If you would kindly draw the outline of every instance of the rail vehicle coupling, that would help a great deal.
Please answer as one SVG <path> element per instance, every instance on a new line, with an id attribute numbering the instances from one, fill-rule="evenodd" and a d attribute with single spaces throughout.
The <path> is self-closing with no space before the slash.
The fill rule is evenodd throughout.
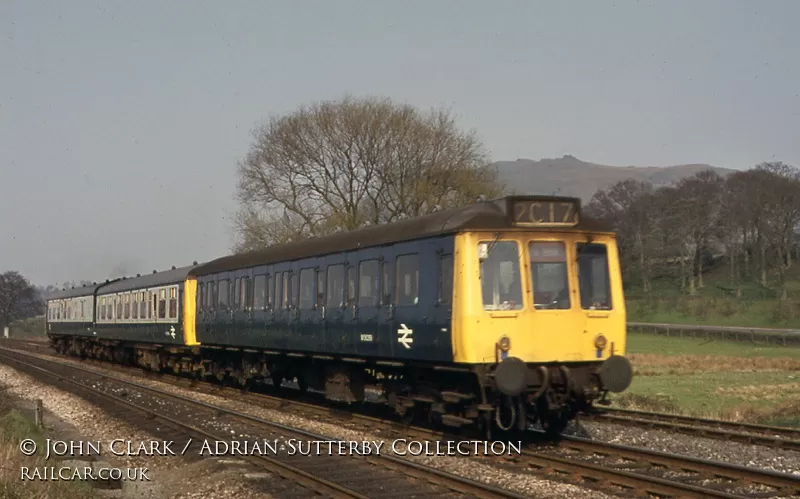
<path id="1" fill-rule="evenodd" d="M 529 422 L 535 418 L 545 426 L 558 425 L 567 421 L 577 410 L 583 397 L 594 398 L 585 391 L 589 388 L 580 375 L 580 371 L 572 372 L 569 367 L 562 365 L 557 367 L 529 366 L 522 360 L 516 357 L 506 357 L 496 365 L 492 376 L 496 390 L 502 395 L 496 405 L 494 418 L 497 427 L 506 432 L 513 428 L 524 430 Z M 593 375 L 599 382 L 599 390 L 603 397 L 609 392 L 617 393 L 625 391 L 632 381 L 633 371 L 629 360 L 622 356 L 612 355 L 597 368 Z"/>

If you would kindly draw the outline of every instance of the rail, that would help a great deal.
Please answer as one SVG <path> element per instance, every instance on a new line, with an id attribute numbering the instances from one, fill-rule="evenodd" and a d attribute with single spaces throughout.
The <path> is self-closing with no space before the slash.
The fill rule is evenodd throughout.
<path id="1" fill-rule="evenodd" d="M 747 342 L 759 342 L 783 345 L 800 345 L 800 330 L 795 329 L 766 328 L 702 325 L 655 323 L 649 323 L 627 322 L 628 331 L 634 331 L 668 336 L 689 337 L 712 339 L 720 339 Z"/>

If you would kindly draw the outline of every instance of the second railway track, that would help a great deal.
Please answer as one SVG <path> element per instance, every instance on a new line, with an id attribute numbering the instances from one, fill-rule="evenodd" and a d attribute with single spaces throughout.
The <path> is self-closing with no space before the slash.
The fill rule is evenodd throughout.
<path id="1" fill-rule="evenodd" d="M 704 437 L 750 444 L 762 445 L 796 451 L 800 451 L 800 430 L 793 428 L 772 426 L 735 422 L 662 413 L 624 409 L 604 408 L 592 414 L 581 419 L 654 429 L 660 429 Z"/>
<path id="2" fill-rule="evenodd" d="M 541 445 L 525 449 L 520 456 L 487 456 L 474 459 L 513 468 L 518 472 L 531 473 L 549 479 L 555 478 L 617 494 L 637 493 L 665 497 L 784 497 L 800 495 L 800 476 L 745 468 L 738 466 L 638 448 L 567 437 L 557 446 Z M 209 394 L 242 400 L 273 409 L 322 419 L 354 431 L 381 435 L 383 439 L 396 438 L 438 440 L 447 436 L 425 428 L 411 427 L 352 412 L 346 412 L 294 400 L 221 387 L 207 383 L 199 383 L 173 376 L 159 376 L 161 381 Z M 103 363 L 103 367 L 127 373 L 142 371 Z"/>

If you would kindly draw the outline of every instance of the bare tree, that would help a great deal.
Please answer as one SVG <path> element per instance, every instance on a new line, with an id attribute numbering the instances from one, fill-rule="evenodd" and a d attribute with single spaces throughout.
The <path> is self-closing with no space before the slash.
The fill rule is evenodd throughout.
<path id="1" fill-rule="evenodd" d="M 778 293 L 781 299 L 785 300 L 788 296 L 786 274 L 791 265 L 791 249 L 794 242 L 794 229 L 800 222 L 800 171 L 779 161 L 774 163 L 761 163 L 755 170 L 768 173 L 764 186 L 769 194 L 767 202 L 763 208 L 766 213 L 763 226 L 765 239 L 775 253 L 774 265 L 778 278 Z"/>
<path id="2" fill-rule="evenodd" d="M 715 237 L 714 230 L 718 225 L 724 179 L 711 169 L 681 180 L 677 186 L 677 202 L 685 227 L 688 247 L 692 249 L 691 260 L 690 293 L 695 291 L 695 281 L 698 288 L 703 288 L 703 269 L 704 253 L 708 250 L 710 242 Z"/>
<path id="3" fill-rule="evenodd" d="M 14 271 L 8 271 L 0 275 L 0 327 L 6 326 L 17 319 L 31 317 L 43 313 L 44 309 L 44 305 L 42 300 L 34 286 L 18 272 Z"/>
<path id="4" fill-rule="evenodd" d="M 651 262 L 655 252 L 653 247 L 655 224 L 658 214 L 654 212 L 652 201 L 653 189 L 651 184 L 630 179 L 621 181 L 607 189 L 600 190 L 595 194 L 587 207 L 589 213 L 611 223 L 617 233 L 620 249 L 624 262 L 623 269 L 637 269 L 641 281 L 643 291 L 648 294 L 651 290 Z"/>
<path id="5" fill-rule="evenodd" d="M 427 115 L 410 106 L 379 99 L 356 99 L 347 97 L 339 101 L 317 103 L 300 109 L 289 115 L 274 118 L 254 132 L 254 141 L 245 159 L 238 164 L 238 195 L 240 209 L 235 222 L 237 251 L 252 250 L 266 245 L 322 235 L 424 214 L 435 210 L 473 202 L 481 193 L 491 198 L 501 192 L 482 146 L 474 133 L 461 132 L 447 111 L 433 111 Z"/>

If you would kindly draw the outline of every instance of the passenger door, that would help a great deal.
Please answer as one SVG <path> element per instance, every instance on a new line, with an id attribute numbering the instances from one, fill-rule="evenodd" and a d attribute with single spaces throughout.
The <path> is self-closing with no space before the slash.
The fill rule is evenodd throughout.
<path id="1" fill-rule="evenodd" d="M 300 269 L 298 282 L 299 288 L 298 315 L 298 319 L 295 327 L 298 349 L 309 351 L 317 351 L 320 346 L 321 335 L 319 329 L 321 325 L 321 309 L 317 305 L 317 267 L 306 266 Z"/>
<path id="2" fill-rule="evenodd" d="M 381 298 L 378 322 L 378 347 L 379 355 L 383 357 L 390 357 L 394 356 L 396 340 L 394 324 L 394 314 L 395 310 L 394 295 L 394 252 L 389 248 L 385 248 L 382 253 L 381 262 Z"/>
<path id="3" fill-rule="evenodd" d="M 346 339 L 345 316 L 346 303 L 345 286 L 345 261 L 329 261 L 327 268 L 327 281 L 325 297 L 325 309 L 323 313 L 325 326 L 325 332 L 324 347 L 326 351 L 333 352 L 343 352 L 343 339 Z"/>
<path id="4" fill-rule="evenodd" d="M 260 347 L 266 346 L 267 332 L 267 317 L 269 313 L 267 310 L 269 294 L 268 289 L 268 280 L 265 268 L 257 268 L 254 272 L 253 280 L 252 321 L 252 340 L 253 345 Z"/>
<path id="5" fill-rule="evenodd" d="M 353 339 L 355 343 L 356 352 L 361 355 L 365 355 L 373 357 L 379 354 L 381 341 L 380 337 L 379 320 L 381 311 L 380 302 L 380 254 L 379 249 L 375 248 L 359 252 L 357 287 L 356 319 Z"/>

